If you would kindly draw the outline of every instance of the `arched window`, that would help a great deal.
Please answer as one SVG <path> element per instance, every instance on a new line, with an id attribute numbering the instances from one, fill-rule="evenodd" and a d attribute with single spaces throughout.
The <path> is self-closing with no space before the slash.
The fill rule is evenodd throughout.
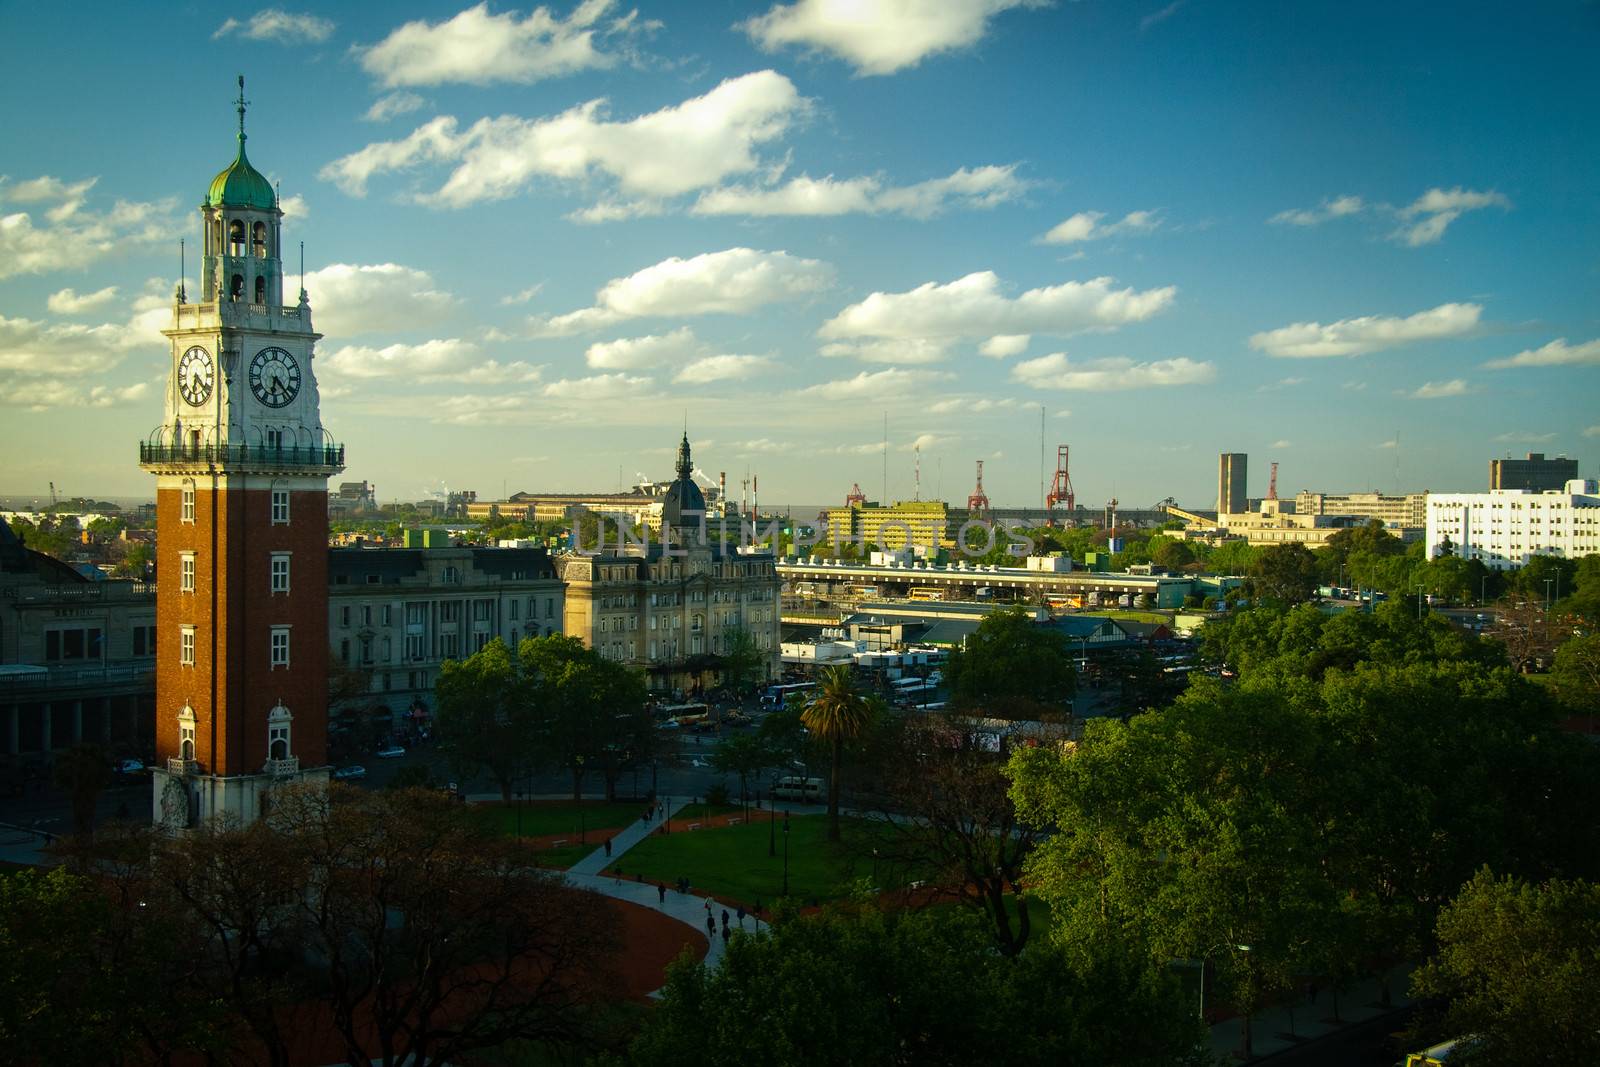
<path id="1" fill-rule="evenodd" d="M 254 303 L 263 305 L 266 301 L 266 278 L 262 275 L 255 278 L 255 292 Z"/>
<path id="2" fill-rule="evenodd" d="M 287 708 L 280 702 L 269 712 L 268 727 L 269 759 L 276 760 L 288 759 L 292 753 L 291 740 L 291 728 L 292 716 Z"/>
<path id="3" fill-rule="evenodd" d="M 243 221 L 235 219 L 229 223 L 229 254 L 236 256 L 241 256 L 245 254 L 245 226 Z"/>
<path id="4" fill-rule="evenodd" d="M 185 761 L 192 761 L 196 759 L 195 739 L 196 729 L 196 719 L 193 709 L 186 704 L 178 715 L 180 744 L 179 757 Z"/>
<path id="5" fill-rule="evenodd" d="M 244 297 L 244 279 L 242 274 L 234 274 L 231 279 L 230 284 L 229 296 L 231 300 L 237 301 Z"/>
<path id="6" fill-rule="evenodd" d="M 266 223 L 257 221 L 252 228 L 252 252 L 256 257 L 263 258 L 267 255 L 266 244 Z"/>

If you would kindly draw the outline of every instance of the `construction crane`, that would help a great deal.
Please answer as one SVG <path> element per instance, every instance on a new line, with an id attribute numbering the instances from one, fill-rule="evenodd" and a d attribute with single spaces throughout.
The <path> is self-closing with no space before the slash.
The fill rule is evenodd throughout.
<path id="1" fill-rule="evenodd" d="M 1047 517 L 1052 516 L 1056 505 L 1063 503 L 1069 513 L 1075 510 L 1075 496 L 1069 473 L 1069 445 L 1058 445 L 1058 462 L 1051 488 L 1046 500 Z"/>
<path id="2" fill-rule="evenodd" d="M 983 471 L 984 461 L 980 459 L 976 461 L 976 487 L 968 499 L 968 508 L 971 513 L 987 516 L 990 509 L 990 503 L 985 493 L 983 485 Z"/>
<path id="3" fill-rule="evenodd" d="M 866 505 L 867 499 L 864 493 L 860 488 L 859 483 L 855 482 L 852 487 L 845 500 L 845 507 L 851 507 Z"/>
<path id="4" fill-rule="evenodd" d="M 1271 500 L 1278 500 L 1276 488 L 1278 469 L 1279 465 L 1278 461 L 1272 461 L 1270 464 L 1270 475 L 1268 491 L 1266 499 Z"/>

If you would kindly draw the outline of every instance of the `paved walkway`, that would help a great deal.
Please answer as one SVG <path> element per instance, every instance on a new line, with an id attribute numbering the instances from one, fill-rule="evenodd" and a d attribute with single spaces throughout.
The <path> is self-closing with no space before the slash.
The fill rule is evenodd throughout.
<path id="1" fill-rule="evenodd" d="M 1291 1003 L 1274 1006 L 1257 1013 L 1252 1021 L 1252 1043 L 1255 1060 L 1273 1057 L 1356 1024 L 1396 1011 L 1410 1003 L 1406 993 L 1409 983 L 1410 968 L 1398 967 L 1390 974 L 1391 1005 L 1381 1004 L 1381 984 L 1377 978 L 1365 979 L 1342 991 L 1338 997 L 1338 1022 L 1333 1019 L 1334 998 L 1330 989 L 1321 988 L 1313 1002 L 1308 995 L 1297 997 Z M 1241 1062 L 1241 1020 L 1235 1018 L 1214 1024 L 1210 1031 L 1210 1049 L 1223 1062 Z"/>

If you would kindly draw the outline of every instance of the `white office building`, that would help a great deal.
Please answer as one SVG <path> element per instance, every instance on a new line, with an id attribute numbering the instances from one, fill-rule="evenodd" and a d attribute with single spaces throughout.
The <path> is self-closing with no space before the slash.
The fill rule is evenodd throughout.
<path id="1" fill-rule="evenodd" d="M 1430 559 L 1450 552 L 1464 559 L 1479 559 L 1495 570 L 1520 567 L 1537 554 L 1573 558 L 1600 553 L 1600 481 L 1576 479 L 1567 482 L 1562 490 L 1538 492 L 1518 489 L 1493 490 L 1483 493 L 1427 494 L 1426 539 Z"/>

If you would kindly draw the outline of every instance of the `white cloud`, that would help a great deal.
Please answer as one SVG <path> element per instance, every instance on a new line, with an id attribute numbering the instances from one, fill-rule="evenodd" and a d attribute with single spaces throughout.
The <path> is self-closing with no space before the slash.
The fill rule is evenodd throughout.
<path id="1" fill-rule="evenodd" d="M 1458 187 L 1448 190 L 1435 187 L 1400 212 L 1401 218 L 1417 220 L 1395 232 L 1392 236 L 1413 247 L 1434 243 L 1441 239 L 1448 226 L 1465 212 L 1493 206 L 1508 210 L 1512 205 L 1506 197 L 1495 191 L 1479 192 Z"/>
<path id="2" fill-rule="evenodd" d="M 1025 406 L 1024 402 L 1007 398 L 951 397 L 929 405 L 927 411 L 933 414 L 949 414 L 959 412 L 982 414 L 994 412 L 1009 412 Z"/>
<path id="3" fill-rule="evenodd" d="M 1277 449 L 1284 448 L 1289 448 L 1293 446 L 1293 442 L 1287 440 L 1281 439 L 1273 442 L 1269 447 Z"/>
<path id="4" fill-rule="evenodd" d="M 1390 439 L 1379 443 L 1373 447 L 1380 449 L 1394 449 L 1399 447 L 1399 443 L 1397 439 Z"/>
<path id="5" fill-rule="evenodd" d="M 1402 318 L 1387 316 L 1367 316 L 1330 323 L 1304 322 L 1255 334 L 1250 339 L 1250 346 L 1275 357 L 1306 358 L 1358 355 L 1393 348 L 1414 342 L 1468 336 L 1477 330 L 1481 309 L 1480 305 L 1468 303 L 1449 303 Z"/>
<path id="6" fill-rule="evenodd" d="M 683 368 L 674 378 L 674 383 L 690 383 L 701 384 L 718 381 L 745 379 L 772 366 L 770 357 L 755 355 L 719 354 L 696 359 Z"/>
<path id="7" fill-rule="evenodd" d="M 1306 379 L 1299 377 L 1286 377 L 1275 382 L 1267 383 L 1257 387 L 1257 393 L 1270 392 L 1292 387 L 1304 383 Z"/>
<path id="8" fill-rule="evenodd" d="M 501 298 L 500 304 L 506 306 L 526 304 L 544 288 L 541 281 L 514 294 L 510 294 Z"/>
<path id="9" fill-rule="evenodd" d="M 922 433 L 908 443 L 898 446 L 896 450 L 901 452 L 930 451 L 937 448 L 949 446 L 960 439 L 954 436 L 929 433 Z"/>
<path id="10" fill-rule="evenodd" d="M 563 379 L 545 386 L 543 392 L 546 397 L 570 400 L 589 401 L 611 399 L 635 394 L 653 384 L 653 379 L 647 376 L 631 376 L 619 373 L 597 375 L 576 379 Z"/>
<path id="11" fill-rule="evenodd" d="M 1271 217 L 1268 221 L 1274 224 L 1286 224 L 1306 227 L 1318 225 L 1331 220 L 1352 216 L 1360 213 L 1367 208 L 1361 197 L 1352 195 L 1344 195 L 1323 200 L 1318 207 L 1310 209 L 1292 209 L 1283 211 Z"/>
<path id="12" fill-rule="evenodd" d="M 39 274 L 85 267 L 114 252 L 174 239 L 178 232 L 174 201 L 146 202 L 116 201 L 110 210 L 100 213 L 82 210 L 97 178 L 68 183 L 48 175 L 10 184 L 0 179 L 0 200 L 11 203 L 48 205 L 38 226 L 28 211 L 0 215 L 0 279 L 27 274 Z"/>
<path id="13" fill-rule="evenodd" d="M 260 11 L 245 22 L 229 17 L 213 34 L 212 39 L 233 35 L 248 39 L 284 43 L 321 43 L 332 34 L 335 24 L 329 20 L 308 14 L 296 14 L 270 8 Z"/>
<path id="14" fill-rule="evenodd" d="M 1484 366 L 1497 369 L 1513 367 L 1579 365 L 1600 364 L 1600 338 L 1570 347 L 1565 338 L 1560 338 L 1536 349 L 1525 350 L 1513 356 L 1490 361 Z"/>
<path id="15" fill-rule="evenodd" d="M 77 314 L 100 307 L 114 300 L 118 291 L 118 286 L 109 286 L 91 293 L 79 294 L 72 288 L 65 288 L 50 295 L 47 300 L 47 308 L 54 313 L 68 315 Z"/>
<path id="16" fill-rule="evenodd" d="M 1012 379 L 1034 388 L 1070 390 L 1107 391 L 1152 387 L 1200 384 L 1216 380 L 1215 365 L 1208 361 L 1194 361 L 1184 357 L 1143 363 L 1139 363 L 1125 357 L 1118 357 L 1072 362 L 1065 353 L 1059 352 L 1018 363 L 1012 370 Z"/>
<path id="17" fill-rule="evenodd" d="M 528 84 L 585 70 L 610 68 L 620 57 L 597 47 L 597 41 L 609 37 L 626 38 L 659 25 L 629 16 L 607 20 L 603 17 L 613 6 L 611 0 L 584 0 L 564 19 L 541 6 L 519 20 L 514 12 L 490 15 L 487 2 L 465 10 L 438 24 L 420 20 L 405 23 L 375 45 L 353 49 L 363 69 L 386 87 L 438 85 L 456 82 L 481 86 L 502 82 Z"/>
<path id="18" fill-rule="evenodd" d="M 657 366 L 665 362 L 682 360 L 698 353 L 702 347 L 690 328 L 682 327 L 666 334 L 619 339 L 591 344 L 585 352 L 586 363 L 592 368 L 603 370 L 635 370 Z"/>
<path id="19" fill-rule="evenodd" d="M 1471 390 L 1464 379 L 1453 379 L 1439 382 L 1428 381 L 1407 395 L 1411 399 L 1437 399 L 1461 396 L 1466 394 Z"/>
<path id="20" fill-rule="evenodd" d="M 1130 288 L 1114 290 L 1109 276 L 1029 290 L 1012 299 L 1001 292 L 998 275 L 983 270 L 946 284 L 930 282 L 904 293 L 874 292 L 861 302 L 848 306 L 818 329 L 818 336 L 828 340 L 872 340 L 947 344 L 962 339 L 985 339 L 1000 335 L 1044 334 L 1063 335 L 1113 328 L 1152 317 L 1169 307 L 1177 290 L 1172 287 L 1139 291 Z"/>
<path id="21" fill-rule="evenodd" d="M 773 52 L 794 45 L 812 52 L 828 53 L 852 65 L 858 75 L 883 75 L 916 65 L 927 56 L 975 45 L 985 34 L 992 16 L 1012 8 L 1042 6 L 1039 0 L 798 0 L 791 4 L 774 6 L 765 14 L 737 24 L 763 50 Z"/>
<path id="22" fill-rule="evenodd" d="M 621 123 L 607 120 L 604 100 L 592 100 L 553 117 L 528 120 L 510 115 L 480 120 L 459 134 L 454 116 L 439 116 L 399 141 L 373 143 L 322 168 L 319 176 L 360 197 L 372 176 L 425 163 L 454 163 L 455 168 L 439 190 L 419 196 L 423 202 L 451 208 L 514 195 L 536 177 L 579 183 L 601 175 L 613 180 L 626 199 L 674 196 L 716 185 L 731 176 L 753 172 L 764 166 L 756 148 L 780 137 L 810 106 L 786 77 L 769 70 L 729 79 L 703 95 Z"/>
<path id="23" fill-rule="evenodd" d="M 426 104 L 426 100 L 417 94 L 406 91 L 396 91 L 387 94 L 374 101 L 362 118 L 367 122 L 385 122 L 393 118 L 419 110 Z"/>
<path id="24" fill-rule="evenodd" d="M 40 321 L 0 316 L 0 371 L 22 376 L 67 377 L 99 374 L 119 363 L 126 351 L 161 339 L 158 333 L 154 338 L 130 324 L 107 323 L 89 326 L 72 323 L 51 324 Z"/>
<path id="25" fill-rule="evenodd" d="M 1600 437 L 1600 424 L 1586 427 L 1582 432 L 1582 436 L 1589 438 Z"/>
<path id="26" fill-rule="evenodd" d="M 898 368 L 889 368 L 878 372 L 862 372 L 851 378 L 821 383 L 798 390 L 794 395 L 825 400 L 835 400 L 879 397 L 890 392 L 908 393 L 919 385 L 938 379 L 947 379 L 951 377 L 948 373 L 923 371 L 914 372 Z"/>
<path id="27" fill-rule="evenodd" d="M 309 206 L 304 196 L 299 194 L 280 198 L 280 207 L 286 218 L 293 220 L 306 219 L 310 213 Z"/>
<path id="28" fill-rule="evenodd" d="M 495 384 L 536 381 L 540 376 L 542 368 L 520 361 L 507 364 L 482 360 L 480 347 L 469 341 L 451 338 L 431 340 L 417 344 L 399 343 L 380 348 L 368 346 L 344 346 L 320 358 L 321 369 L 331 379 L 386 379 L 407 381 L 446 380 L 470 384 Z"/>
<path id="29" fill-rule="evenodd" d="M 1020 354 L 1026 350 L 1031 340 L 1030 334 L 998 335 L 989 338 L 980 345 L 979 350 L 981 354 L 992 358 L 1001 359 Z"/>
<path id="30" fill-rule="evenodd" d="M 423 327 L 439 322 L 449 314 L 457 302 L 450 293 L 438 290 L 429 272 L 392 263 L 365 265 L 336 263 L 307 274 L 305 282 L 318 328 L 329 336 L 346 337 L 367 332 L 384 332 Z"/>
<path id="31" fill-rule="evenodd" d="M 822 356 L 830 358 L 852 357 L 867 362 L 910 365 L 938 362 L 946 358 L 949 347 L 948 342 L 923 338 L 888 338 L 858 342 L 833 342 L 822 346 L 819 351 Z"/>
<path id="32" fill-rule="evenodd" d="M 1154 26 L 1176 14 L 1185 4 L 1185 0 L 1175 0 L 1164 7 L 1142 17 L 1140 21 L 1140 28 L 1141 32 L 1147 31 Z"/>
<path id="33" fill-rule="evenodd" d="M 840 180 L 830 176 L 818 180 L 803 175 L 772 187 L 729 186 L 702 192 L 691 211 L 701 215 L 797 216 L 837 216 L 847 214 L 897 214 L 916 219 L 927 219 L 952 209 L 986 209 L 1020 198 L 1031 184 L 1015 175 L 1015 165 L 962 168 L 945 177 L 901 187 L 885 186 L 878 177 L 862 177 Z"/>
<path id="34" fill-rule="evenodd" d="M 4 390 L 0 390 L 0 405 L 42 411 L 65 407 L 107 408 L 144 400 L 149 391 L 149 384 L 142 382 L 123 387 L 96 385 L 85 389 L 79 384 L 47 379 L 41 379 L 14 383 Z"/>
<path id="35" fill-rule="evenodd" d="M 788 444 L 777 442 L 767 438 L 758 438 L 744 443 L 736 448 L 736 453 L 741 455 L 752 454 L 769 454 L 787 452 L 792 448 Z"/>
<path id="36" fill-rule="evenodd" d="M 1102 226 L 1100 222 L 1105 213 L 1092 211 L 1077 213 L 1058 224 L 1038 239 L 1039 243 L 1050 244 L 1067 244 L 1126 235 L 1144 235 L 1155 231 L 1162 224 L 1158 212 L 1151 210 L 1132 211 L 1118 221 Z"/>
<path id="37" fill-rule="evenodd" d="M 1537 433 L 1526 431 L 1515 431 L 1497 434 L 1492 440 L 1498 443 L 1517 443 L 1536 444 L 1549 443 L 1556 438 L 1556 433 Z"/>
<path id="38" fill-rule="evenodd" d="M 801 299 L 826 289 L 833 284 L 833 267 L 820 261 L 794 257 L 783 251 L 769 252 L 743 248 L 734 248 L 684 259 L 672 257 L 625 277 L 610 280 L 597 292 L 595 306 L 552 317 L 537 316 L 529 321 L 534 336 L 552 337 L 566 336 L 630 319 L 652 316 L 683 316 L 715 313 L 742 314 L 771 303 Z"/>

